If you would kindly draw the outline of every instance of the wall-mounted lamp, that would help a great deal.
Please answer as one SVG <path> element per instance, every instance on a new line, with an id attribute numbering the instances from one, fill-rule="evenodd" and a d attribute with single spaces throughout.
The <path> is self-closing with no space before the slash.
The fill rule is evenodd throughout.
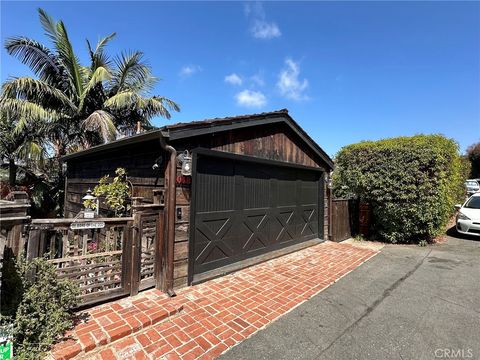
<path id="1" fill-rule="evenodd" d="M 332 189 L 333 187 L 332 172 L 330 172 L 330 174 L 329 172 L 325 178 L 325 181 L 327 185 L 328 190 L 329 189 Z"/>
<path id="2" fill-rule="evenodd" d="M 177 156 L 178 161 L 181 165 L 181 174 L 184 176 L 191 176 L 192 172 L 192 158 L 188 150 L 185 150 L 185 151 Z"/>

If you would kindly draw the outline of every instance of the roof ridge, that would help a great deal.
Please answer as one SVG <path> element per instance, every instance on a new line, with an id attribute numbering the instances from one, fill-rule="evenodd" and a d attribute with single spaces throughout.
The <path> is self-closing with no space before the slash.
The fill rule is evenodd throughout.
<path id="1" fill-rule="evenodd" d="M 193 125 L 210 123 L 224 121 L 232 121 L 250 118 L 254 117 L 258 117 L 281 114 L 288 114 L 288 108 L 282 108 L 282 109 L 265 112 L 239 115 L 223 117 L 207 118 L 203 119 L 184 122 L 180 122 L 168 125 L 165 125 L 160 128 L 168 129 L 186 125 L 188 124 Z"/>

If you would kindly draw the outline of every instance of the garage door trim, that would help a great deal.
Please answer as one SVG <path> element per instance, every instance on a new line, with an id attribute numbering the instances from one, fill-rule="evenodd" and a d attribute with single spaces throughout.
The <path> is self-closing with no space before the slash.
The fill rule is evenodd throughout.
<path id="1" fill-rule="evenodd" d="M 197 164 L 199 156 L 222 158 L 226 160 L 235 160 L 245 162 L 297 169 L 305 170 L 320 173 L 319 183 L 322 183 L 322 190 L 324 185 L 324 180 L 325 170 L 320 167 L 313 167 L 292 163 L 261 158 L 201 148 L 197 148 L 192 151 L 192 180 L 190 210 L 189 243 L 188 274 L 188 283 L 190 284 L 199 282 L 194 277 L 194 266 L 195 256 L 194 249 L 195 231 L 196 227 L 195 224 L 196 204 Z M 318 240 L 314 241 L 307 241 L 310 245 L 324 241 L 323 237 L 324 217 L 324 204 L 319 201 L 324 199 L 323 192 L 318 191 Z M 269 257 L 269 252 L 257 257 L 267 259 L 282 255 L 282 248 L 272 251 L 278 255 Z M 242 265 L 240 261 L 237 268 L 232 264 L 228 266 L 231 272 L 252 264 Z M 284 253 L 292 252 L 287 249 L 300 245 L 299 243 L 285 247 Z M 223 266 L 219 270 L 219 275 L 223 275 L 222 270 Z"/>

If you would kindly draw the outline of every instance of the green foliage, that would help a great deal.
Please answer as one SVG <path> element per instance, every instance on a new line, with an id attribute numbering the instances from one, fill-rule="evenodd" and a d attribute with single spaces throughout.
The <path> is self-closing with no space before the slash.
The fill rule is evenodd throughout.
<path id="1" fill-rule="evenodd" d="M 38 169 L 38 165 L 42 165 L 44 159 L 46 154 L 44 143 L 44 134 L 41 128 L 36 127 L 33 122 L 26 124 L 17 116 L 6 111 L 0 107 L 0 133 L 2 138 L 0 142 L 0 161 L 9 164 L 9 186 L 15 186 L 17 181 L 18 162 L 22 162 L 28 164 L 31 169 Z"/>
<path id="2" fill-rule="evenodd" d="M 474 178 L 480 178 L 480 142 L 479 142 L 468 147 L 467 152 L 467 157 L 470 162 L 471 166 L 471 173 L 469 177 Z"/>
<path id="3" fill-rule="evenodd" d="M 117 217 L 125 216 L 130 209 L 130 205 L 127 203 L 130 196 L 130 187 L 127 178 L 126 170 L 123 168 L 117 168 L 115 172 L 116 175 L 111 182 L 109 175 L 106 175 L 101 178 L 98 185 L 94 188 L 93 193 L 96 197 L 101 197 L 105 196 L 105 203 L 113 213 Z M 84 201 L 84 206 L 94 208 L 96 207 L 96 203 Z"/>
<path id="4" fill-rule="evenodd" d="M 42 174 L 51 185 L 54 195 L 47 194 L 49 198 L 57 200 L 59 206 L 63 201 L 64 177 L 58 162 L 61 156 L 115 139 L 117 135 L 133 135 L 138 121 L 146 129 L 152 128 L 151 119 L 158 116 L 170 118 L 172 112 L 180 111 L 179 105 L 166 97 L 150 94 L 158 79 L 153 75 L 152 70 L 141 51 L 123 52 L 116 56 L 107 53 L 107 46 L 115 37 L 115 33 L 102 38 L 94 46 L 87 41 L 87 57 L 80 57 L 74 49 L 65 24 L 52 18 L 44 10 L 39 9 L 39 19 L 46 36 L 46 43 L 23 36 L 17 36 L 6 39 L 4 45 L 6 52 L 15 57 L 30 69 L 35 77 L 12 77 L 3 82 L 0 98 L 0 123 L 2 138 L 0 145 L 0 159 L 10 163 L 10 183 L 14 185 L 18 160 L 28 160 L 28 168 Z M 49 165 L 42 169 L 35 169 L 30 163 L 36 165 L 45 154 L 54 155 L 55 171 Z M 4 129 L 4 123 L 16 131 Z M 80 58 L 89 60 L 84 64 L 80 62 Z M 42 190 L 38 198 L 46 193 Z"/>
<path id="5" fill-rule="evenodd" d="M 426 247 L 428 244 L 429 243 L 425 240 L 421 240 L 418 242 L 418 246 L 421 247 Z"/>
<path id="6" fill-rule="evenodd" d="M 453 206 L 465 196 L 463 171 L 457 143 L 440 135 L 419 135 L 411 137 L 404 137 L 364 142 L 347 146 L 341 149 L 336 158 L 336 169 L 334 173 L 334 195 L 340 197 L 358 198 L 371 204 L 373 211 L 375 235 L 388 242 L 416 242 L 433 237 L 443 230 L 453 212 Z"/>
<path id="7" fill-rule="evenodd" d="M 358 242 L 365 241 L 365 239 L 363 235 L 359 234 L 355 236 L 354 239 L 356 241 L 360 241 Z"/>
<path id="8" fill-rule="evenodd" d="M 22 119 L 22 124 L 26 126 L 31 123 L 46 129 L 51 147 L 57 157 L 76 150 L 89 147 L 115 138 L 117 131 L 129 135 L 133 133 L 137 122 L 141 122 L 145 128 L 151 127 L 150 119 L 155 116 L 171 117 L 170 111 L 179 111 L 179 106 L 174 102 L 162 96 L 148 96 L 157 80 L 140 51 L 128 52 L 112 57 L 106 52 L 106 45 L 115 38 L 115 33 L 101 39 L 94 48 L 87 40 L 89 64 L 80 64 L 79 56 L 74 50 L 64 23 L 53 19 L 44 10 L 39 9 L 40 24 L 51 43 L 50 47 L 30 38 L 20 36 L 8 38 L 5 42 L 5 49 L 11 55 L 16 57 L 31 69 L 37 78 L 19 77 L 9 79 L 3 84 L 0 105 L 5 111 Z"/>
<path id="9" fill-rule="evenodd" d="M 41 358 L 40 354 L 48 350 L 55 340 L 73 325 L 72 308 L 76 305 L 79 289 L 77 285 L 67 279 L 58 279 L 56 274 L 55 267 L 45 259 L 39 258 L 27 263 L 22 257 L 15 263 L 16 285 L 19 289 L 21 300 L 16 302 L 9 310 L 13 324 L 12 332 L 17 359 L 34 359 Z M 12 283 L 7 285 L 11 287 Z"/>

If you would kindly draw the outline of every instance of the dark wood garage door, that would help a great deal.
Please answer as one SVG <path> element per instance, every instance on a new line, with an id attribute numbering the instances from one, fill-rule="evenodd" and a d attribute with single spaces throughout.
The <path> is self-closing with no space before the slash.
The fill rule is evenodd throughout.
<path id="1" fill-rule="evenodd" d="M 319 237 L 319 219 L 323 219 L 323 213 L 319 215 L 319 203 L 323 204 L 321 172 L 299 168 L 280 166 L 241 160 L 237 158 L 231 159 L 198 155 L 196 168 L 193 231 L 193 275 L 200 274 L 284 247 Z"/>

